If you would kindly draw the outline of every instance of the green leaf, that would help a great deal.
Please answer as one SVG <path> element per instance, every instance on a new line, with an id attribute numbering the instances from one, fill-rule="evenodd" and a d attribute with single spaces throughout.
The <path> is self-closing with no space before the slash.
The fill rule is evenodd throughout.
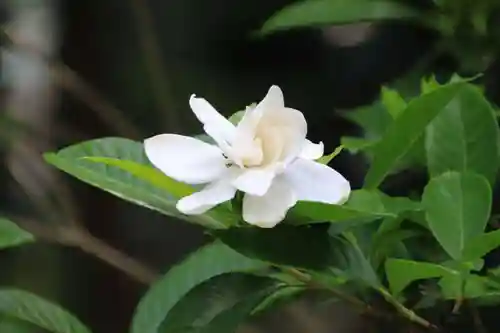
<path id="1" fill-rule="evenodd" d="M 232 333 L 236 332 L 238 328 L 246 319 L 257 306 L 277 288 L 273 287 L 256 293 L 238 303 L 233 307 L 219 314 L 209 323 L 198 332 L 202 333 Z"/>
<path id="2" fill-rule="evenodd" d="M 200 330 L 212 321 L 216 316 L 232 308 L 241 301 L 265 289 L 278 285 L 277 281 L 269 278 L 240 273 L 233 273 L 217 276 L 212 278 L 195 287 L 174 306 L 163 321 L 160 327 L 159 331 L 163 333 L 176 332 L 192 332 Z"/>
<path id="3" fill-rule="evenodd" d="M 91 331 L 87 328 L 75 317 L 57 305 L 43 299 L 33 294 L 24 291 L 8 289 L 0 289 L 0 313 L 35 325 L 48 331 L 56 333 L 90 333 Z"/>
<path id="4" fill-rule="evenodd" d="M 464 250 L 470 240 L 483 234 L 490 214 L 492 198 L 492 191 L 486 179 L 482 176 L 472 173 L 459 173 L 454 171 L 445 173 L 432 179 L 425 188 L 422 199 L 422 203 L 426 211 L 426 219 L 433 234 L 441 245 L 451 257 L 458 260 L 462 259 Z"/>
<path id="5" fill-rule="evenodd" d="M 474 238 L 467 242 L 463 252 L 463 256 L 464 260 L 474 260 L 482 257 L 496 248 L 500 247 L 500 230 L 496 230 L 491 232 L 482 234 Z"/>
<path id="6" fill-rule="evenodd" d="M 166 273 L 159 281 L 155 283 L 141 300 L 137 308 L 133 319 L 131 333 L 157 333 L 159 327 L 164 319 L 178 302 L 192 289 L 200 284 L 204 281 L 223 274 L 233 272 L 247 272 L 259 270 L 266 268 L 267 264 L 256 260 L 250 259 L 234 251 L 225 245 L 219 242 L 214 242 L 193 253 L 189 257 Z"/>
<path id="7" fill-rule="evenodd" d="M 330 204 L 326 204 L 317 202 L 300 202 L 290 210 L 288 214 L 292 217 L 287 221 L 289 224 L 302 225 L 326 222 L 336 223 L 340 222 L 361 221 L 373 220 L 387 216 L 392 216 L 392 214 L 382 211 L 361 210 L 350 208 L 346 205 L 342 206 Z"/>
<path id="8" fill-rule="evenodd" d="M 445 276 L 439 281 L 439 285 L 441 289 L 442 294 L 445 299 L 470 299 L 479 298 L 483 296 L 487 296 L 492 291 L 488 287 L 486 282 L 486 278 L 477 275 L 471 274 L 466 276 L 456 275 L 449 275 Z"/>
<path id="9" fill-rule="evenodd" d="M 393 168 L 395 168 L 407 154 L 414 145 L 422 136 L 429 123 L 451 102 L 463 91 L 464 83 L 456 83 L 441 87 L 431 92 L 410 101 L 405 111 L 396 119 L 388 127 L 380 142 L 373 148 L 374 158 L 371 166 L 365 179 L 365 187 L 373 189 L 378 187 Z"/>
<path id="10" fill-rule="evenodd" d="M 0 316 L 0 332 L 13 333 L 39 333 L 39 328 L 29 323 L 16 319 L 6 316 Z"/>
<path id="11" fill-rule="evenodd" d="M 386 87 L 382 87 L 381 96 L 382 103 L 385 107 L 389 114 L 395 119 L 406 109 L 407 105 L 405 100 L 396 90 Z"/>
<path id="12" fill-rule="evenodd" d="M 342 145 L 338 147 L 330 154 L 326 155 L 325 155 L 316 160 L 319 163 L 324 164 L 326 165 L 342 151 L 344 147 Z"/>
<path id="13" fill-rule="evenodd" d="M 104 157 L 82 157 L 86 160 L 97 163 L 102 163 L 109 166 L 113 166 L 125 171 L 138 178 L 167 191 L 174 197 L 179 198 L 189 195 L 195 192 L 194 188 L 186 184 L 177 181 L 167 176 L 157 169 L 151 166 L 137 163 L 133 161 Z"/>
<path id="14" fill-rule="evenodd" d="M 444 266 L 431 263 L 400 259 L 387 259 L 385 266 L 386 273 L 392 295 L 398 295 L 411 283 L 418 280 L 443 277 L 444 276 L 452 276 L 457 274 L 456 272 Z"/>
<path id="15" fill-rule="evenodd" d="M 4 249 L 6 248 L 13 247 L 36 241 L 33 236 L 33 235 L 20 228 L 14 223 L 4 218 L 0 218 L 0 249 Z"/>
<path id="16" fill-rule="evenodd" d="M 341 138 L 341 145 L 344 149 L 348 150 L 351 154 L 355 154 L 361 151 L 370 150 L 368 149 L 372 147 L 378 142 L 374 140 L 370 140 L 362 138 L 345 136 Z"/>
<path id="17" fill-rule="evenodd" d="M 481 93 L 473 85 L 465 85 L 458 96 L 454 98 L 430 124 L 427 128 L 425 141 L 428 166 L 431 176 L 436 176 L 449 170 L 460 171 L 473 171 L 486 177 L 492 184 L 495 180 L 500 161 L 499 148 L 497 139 L 499 134 L 498 127 L 493 108 Z"/>
<path id="18" fill-rule="evenodd" d="M 245 111 L 239 111 L 230 116 L 228 120 L 234 125 L 238 125 L 238 124 L 242 119 L 245 113 Z"/>
<path id="19" fill-rule="evenodd" d="M 344 232 L 343 234 L 332 237 L 332 265 L 330 269 L 337 277 L 346 279 L 348 281 L 354 281 L 361 282 L 363 285 L 375 288 L 380 287 L 380 282 L 375 271 L 367 257 L 361 248 L 358 240 L 352 232 Z"/>
<path id="20" fill-rule="evenodd" d="M 365 139 L 371 142 L 379 140 L 383 135 L 388 127 L 393 121 L 393 119 L 384 106 L 379 101 L 368 106 L 364 106 L 356 109 L 348 111 L 342 114 L 343 117 L 355 123 L 363 129 Z M 345 140 L 340 143 L 348 148 L 349 143 Z M 358 140 L 358 145 L 360 144 Z"/>
<path id="21" fill-rule="evenodd" d="M 47 162 L 82 181 L 135 204 L 154 210 L 166 215 L 197 223 L 209 228 L 224 228 L 233 223 L 234 218 L 229 214 L 212 211 L 202 215 L 188 217 L 179 213 L 175 207 L 178 197 L 164 189 L 167 187 L 172 188 L 179 193 L 187 193 L 187 188 L 166 177 L 160 179 L 160 175 L 153 172 L 152 167 L 145 154 L 142 143 L 122 138 L 102 138 L 88 141 L 70 146 L 55 153 L 49 153 L 44 155 Z M 94 157 L 101 162 L 105 161 L 111 164 L 91 162 Z M 152 180 L 159 183 L 152 184 Z M 122 160 L 119 164 L 116 160 Z"/>
<path id="22" fill-rule="evenodd" d="M 418 211 L 422 209 L 420 203 L 411 200 L 405 197 L 391 197 L 377 190 L 371 190 L 361 189 L 352 191 L 346 206 L 353 209 L 361 211 L 374 212 L 381 214 L 383 214 L 388 217 L 396 217 L 404 212 L 413 211 Z"/>
<path id="23" fill-rule="evenodd" d="M 214 231 L 213 234 L 230 247 L 248 257 L 255 258 L 272 264 L 314 269 L 321 269 L 328 265 L 329 261 L 330 241 L 328 236 L 323 228 L 304 226 L 297 227 L 288 225 L 281 224 L 274 228 L 270 229 L 264 229 L 251 227 L 239 228 L 234 228 Z"/>
<path id="24" fill-rule="evenodd" d="M 349 2 L 342 0 L 308 0 L 289 5 L 281 10 L 266 21 L 261 29 L 261 33 L 268 34 L 276 31 L 294 28 L 345 24 L 364 21 L 376 21 L 396 19 L 402 20 L 407 19 L 418 18 L 421 14 L 412 8 L 396 2 L 380 0 L 374 0 L 370 1 L 362 0 L 353 0 Z"/>

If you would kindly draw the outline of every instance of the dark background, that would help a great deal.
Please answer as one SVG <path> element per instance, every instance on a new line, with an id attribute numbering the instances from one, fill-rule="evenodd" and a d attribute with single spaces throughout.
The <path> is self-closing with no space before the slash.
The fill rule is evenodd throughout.
<path id="1" fill-rule="evenodd" d="M 87 139 L 108 136 L 122 136 L 139 140 L 158 133 L 169 132 L 196 134 L 202 130 L 189 110 L 188 99 L 192 92 L 208 99 L 222 112 L 228 115 L 263 97 L 270 85 L 277 84 L 283 89 L 287 104 L 304 112 L 309 123 L 309 135 L 312 140 L 325 142 L 327 152 L 338 146 L 341 135 L 355 135 L 360 130 L 338 115 L 338 110 L 346 110 L 370 103 L 377 97 L 381 86 L 405 74 L 422 58 L 435 42 L 436 35 L 408 24 L 394 23 L 371 25 L 363 41 L 346 46 L 345 40 L 353 39 L 361 27 L 352 26 L 330 35 L 319 29 L 286 32 L 260 39 L 251 35 L 270 15 L 291 1 L 277 0 L 236 1 L 232 0 L 88 0 L 53 2 L 60 23 L 61 43 L 55 59 L 73 70 L 108 102 L 123 112 L 119 115 L 133 125 L 130 131 L 113 121 L 104 121 L 101 113 L 72 93 L 60 88 L 54 114 L 50 116 L 52 149 Z M 146 286 L 78 249 L 41 242 L 37 244 L 0 253 L 1 283 L 26 289 L 63 304 L 75 313 L 97 333 L 112 332 L 126 332 L 134 309 Z M 201 228 L 167 218 L 125 202 L 61 174 L 63 182 L 71 187 L 80 219 L 94 235 L 158 271 L 162 272 L 205 241 Z M 0 209 L 36 217 L 42 224 L 44 216 L 28 202 L 25 193 L 10 179 L 6 164 L 0 177 L 6 191 L 2 191 Z M 365 164 L 361 159 L 344 153 L 333 162 L 333 166 L 351 180 L 353 187 L 360 186 Z M 350 317 L 337 311 L 325 321 L 349 321 Z M 310 320 L 306 307 L 294 312 L 295 320 Z M 3 154 L 6 159 L 14 148 L 8 144 Z M 453 67 L 447 60 L 441 60 L 440 67 Z M 67 129 L 65 135 L 56 135 L 57 128 Z M 350 322 L 341 327 L 350 327 L 358 323 Z"/>

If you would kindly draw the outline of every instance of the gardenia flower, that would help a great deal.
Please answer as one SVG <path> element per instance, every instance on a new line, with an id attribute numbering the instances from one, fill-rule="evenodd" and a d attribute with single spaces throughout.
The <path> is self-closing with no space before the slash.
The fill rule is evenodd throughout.
<path id="1" fill-rule="evenodd" d="M 194 185 L 199 184 L 207 184 L 202 190 L 179 200 L 176 208 L 182 213 L 188 215 L 202 214 L 217 205 L 232 199 L 238 190 L 244 193 L 242 208 L 244 221 L 263 228 L 272 228 L 285 218 L 287 211 L 299 201 L 311 201 L 332 204 L 343 204 L 350 194 L 350 184 L 341 174 L 329 167 L 315 161 L 323 155 L 324 148 L 322 142 L 315 144 L 306 139 L 307 124 L 301 111 L 285 107 L 283 93 L 279 87 L 272 86 L 263 100 L 255 106 L 247 108 L 240 122 L 235 126 L 204 99 L 192 95 L 189 102 L 194 113 L 204 127 L 204 131 L 214 140 L 217 145 L 213 145 L 191 137 L 174 134 L 162 134 L 146 139 L 144 143 L 146 155 L 153 165 L 168 176 L 178 181 Z"/>

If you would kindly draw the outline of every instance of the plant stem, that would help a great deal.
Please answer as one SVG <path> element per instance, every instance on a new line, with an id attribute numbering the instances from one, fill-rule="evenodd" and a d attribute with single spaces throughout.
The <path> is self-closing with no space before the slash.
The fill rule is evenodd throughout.
<path id="1" fill-rule="evenodd" d="M 156 281 L 159 278 L 158 274 L 151 270 L 142 263 L 125 254 L 101 240 L 91 235 L 88 231 L 76 228 L 70 228 L 63 238 L 69 240 L 69 245 L 73 244 L 74 246 L 95 257 L 100 259 L 111 266 L 126 273 L 127 275 L 144 284 L 149 285 Z"/>
<path id="2" fill-rule="evenodd" d="M 313 280 L 309 275 L 296 269 L 292 268 L 283 268 L 284 271 L 298 280 L 315 288 L 327 289 L 340 299 L 341 299 L 355 306 L 360 309 L 363 313 L 367 313 L 373 315 L 380 316 L 378 317 L 387 316 L 383 313 L 379 312 L 374 309 L 368 304 L 359 299 L 348 294 L 343 293 L 337 289 L 327 285 L 318 283 L 318 282 Z"/>
<path id="3" fill-rule="evenodd" d="M 377 289 L 387 302 L 391 304 L 405 317 L 409 320 L 422 326 L 426 328 L 433 329 L 437 329 L 437 326 L 436 326 L 420 316 L 410 309 L 406 307 L 401 303 L 383 287 Z"/>

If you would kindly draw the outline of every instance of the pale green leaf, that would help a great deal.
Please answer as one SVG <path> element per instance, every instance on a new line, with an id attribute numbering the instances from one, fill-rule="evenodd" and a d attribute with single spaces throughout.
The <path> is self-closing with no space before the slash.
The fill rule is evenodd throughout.
<path id="1" fill-rule="evenodd" d="M 452 171 L 445 173 L 432 179 L 425 188 L 422 199 L 422 203 L 426 212 L 426 217 L 430 229 L 437 240 L 450 256 L 457 260 L 462 259 L 467 243 L 484 232 L 490 213 L 492 201 L 492 191 L 485 177 L 472 173 L 461 173 Z"/>

